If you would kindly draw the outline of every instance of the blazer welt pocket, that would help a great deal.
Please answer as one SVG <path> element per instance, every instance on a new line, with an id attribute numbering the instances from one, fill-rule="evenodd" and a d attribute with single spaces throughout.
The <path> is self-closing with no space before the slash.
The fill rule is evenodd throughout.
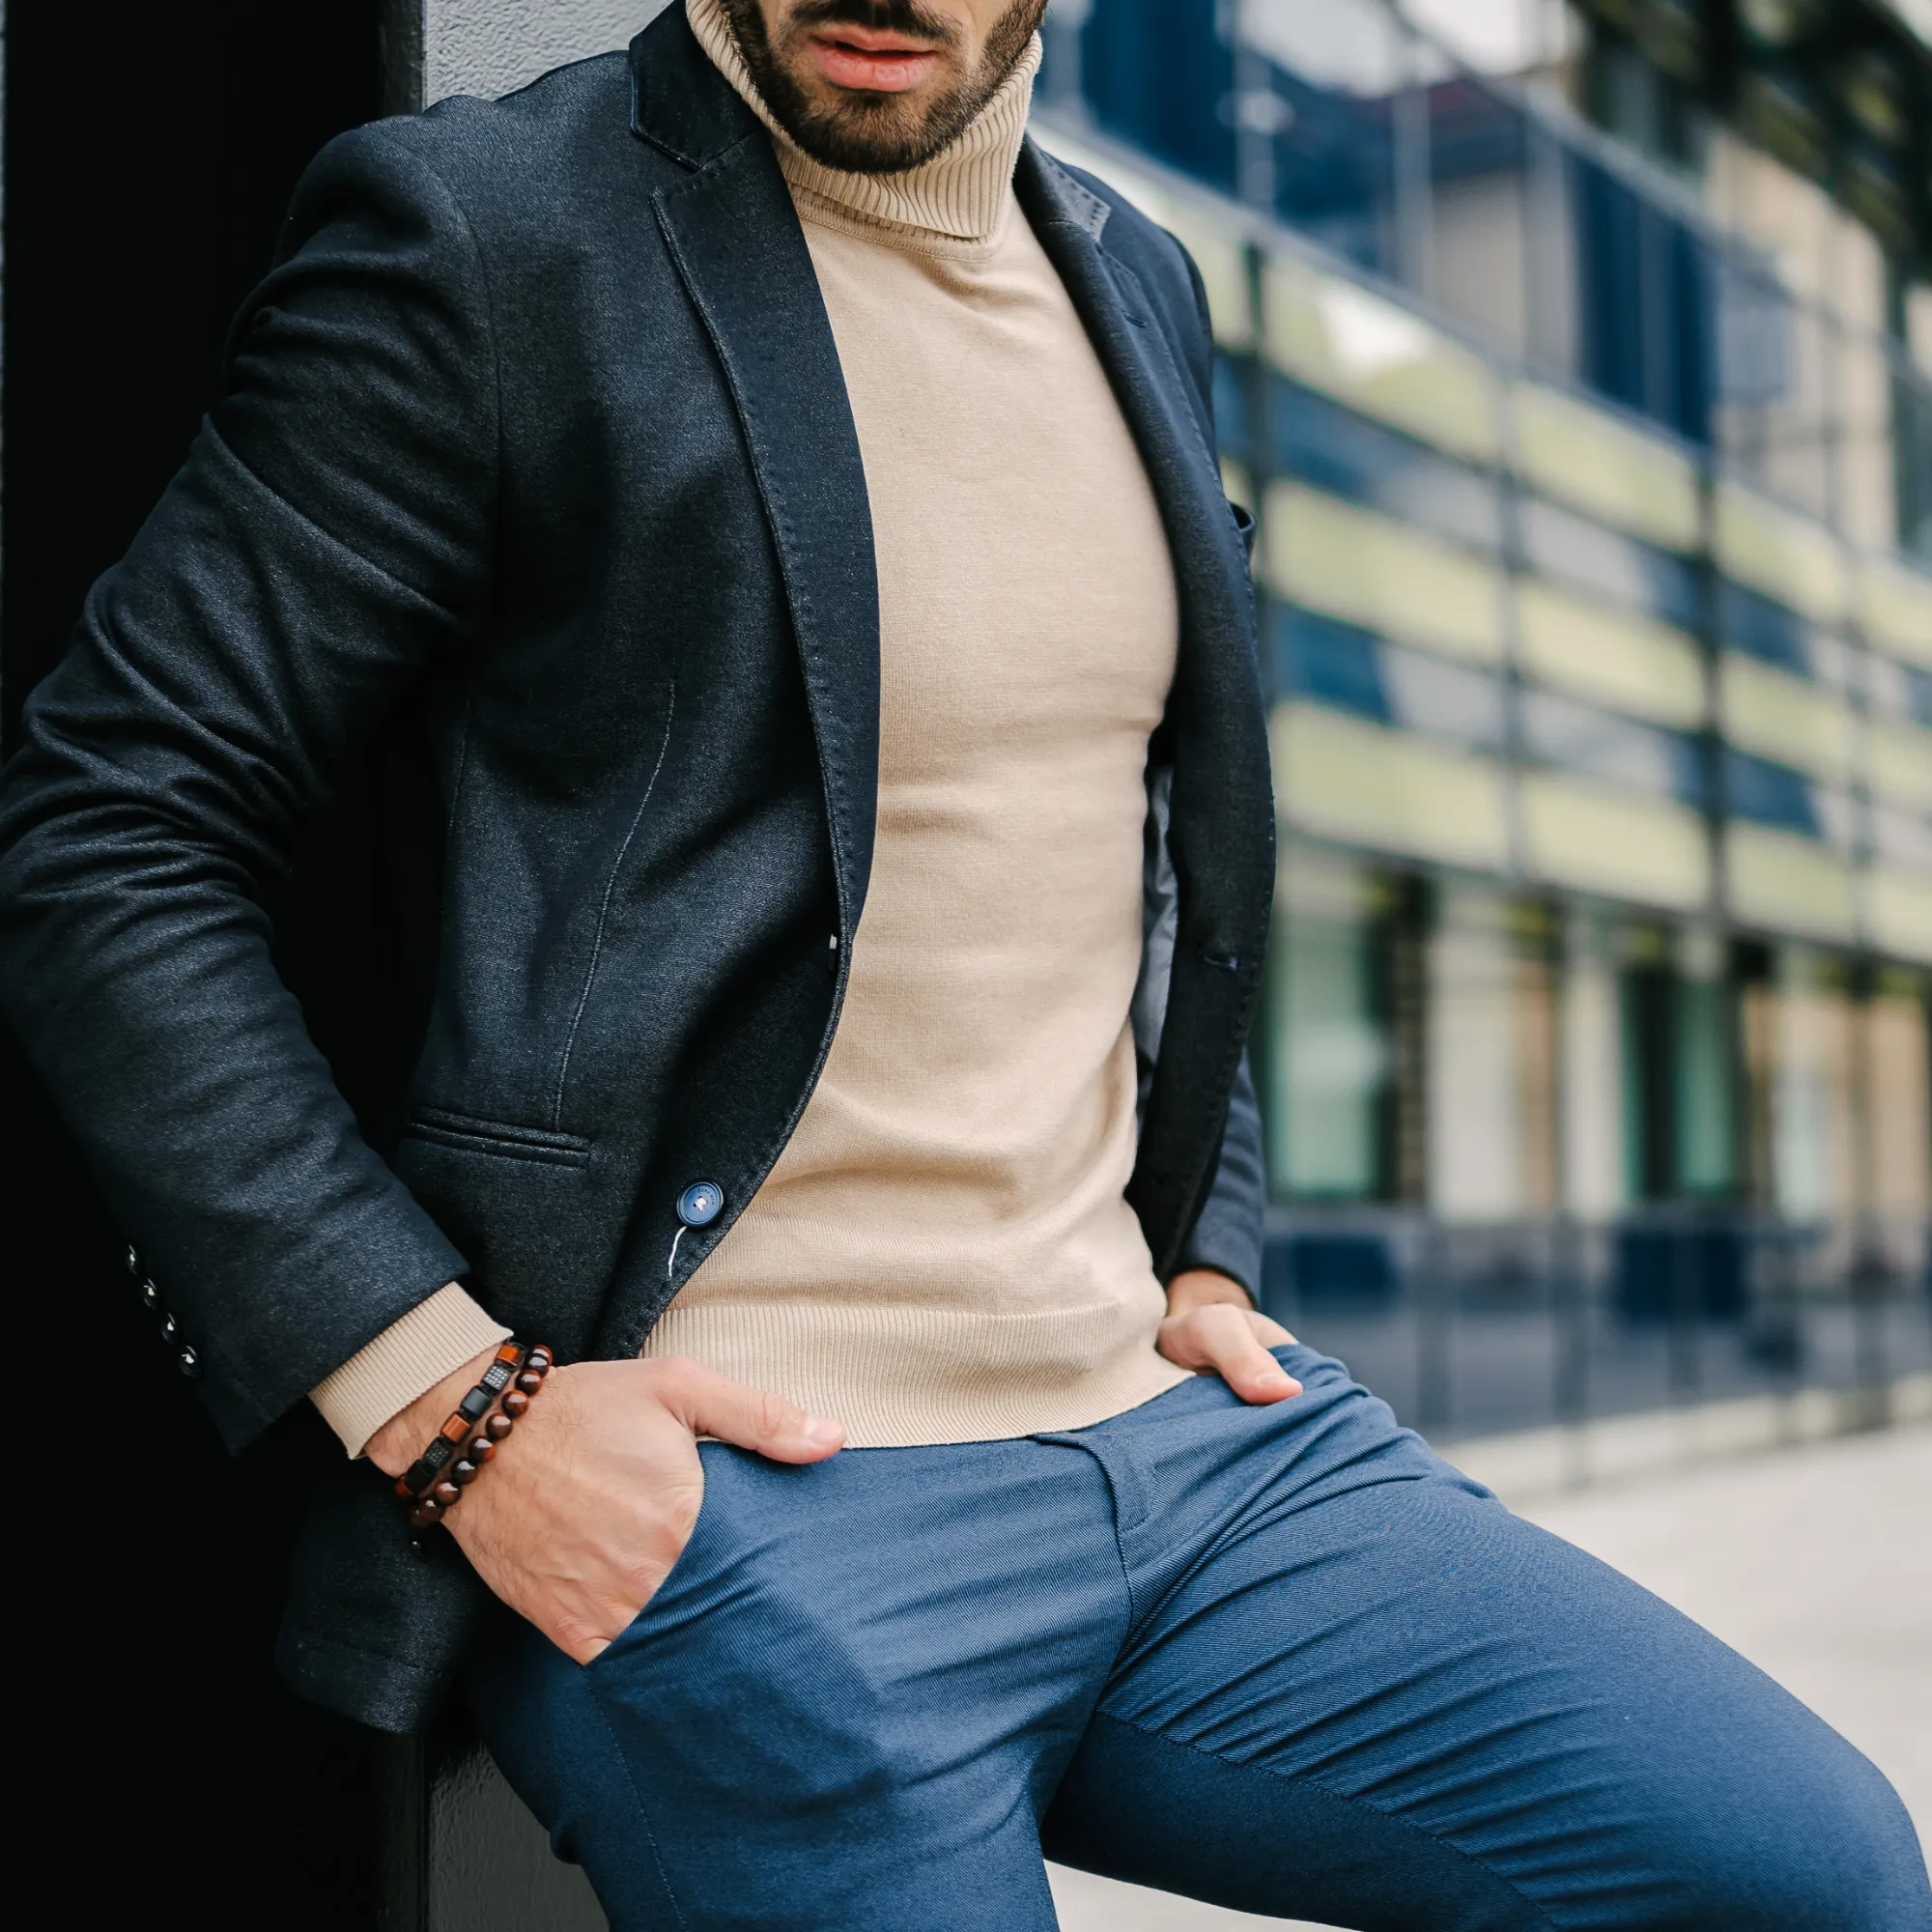
<path id="1" fill-rule="evenodd" d="M 420 1140 L 465 1151 L 559 1166 L 582 1167 L 588 1163 L 591 1142 L 581 1136 L 518 1124 L 478 1119 L 439 1108 L 423 1107 L 413 1113 L 403 1129 L 405 1139 Z"/>

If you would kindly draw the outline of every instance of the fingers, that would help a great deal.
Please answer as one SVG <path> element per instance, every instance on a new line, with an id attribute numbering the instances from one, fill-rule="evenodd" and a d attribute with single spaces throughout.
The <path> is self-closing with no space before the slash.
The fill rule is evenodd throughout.
<path id="1" fill-rule="evenodd" d="M 696 1363 L 681 1358 L 668 1358 L 661 1365 L 665 1372 L 656 1392 L 667 1407 L 696 1435 L 709 1435 L 779 1461 L 802 1464 L 825 1459 L 844 1445 L 845 1431 L 841 1422 L 814 1416 L 776 1393 L 736 1383 Z"/>
<path id="2" fill-rule="evenodd" d="M 1175 1333 L 1163 1338 L 1163 1351 L 1181 1365 L 1218 1373 L 1243 1401 L 1258 1405 L 1277 1402 L 1300 1394 L 1302 1385 L 1285 1371 L 1267 1350 L 1270 1339 L 1290 1340 L 1285 1330 L 1265 1318 L 1228 1304 L 1212 1304 L 1192 1310 L 1173 1322 Z"/>

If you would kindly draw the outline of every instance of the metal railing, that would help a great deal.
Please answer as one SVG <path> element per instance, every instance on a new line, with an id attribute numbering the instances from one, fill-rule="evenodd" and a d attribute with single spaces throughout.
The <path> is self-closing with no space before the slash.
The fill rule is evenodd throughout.
<path id="1" fill-rule="evenodd" d="M 1265 1308 L 1308 1344 L 1342 1359 L 1406 1421 L 1435 1439 L 1451 1440 L 1757 1396 L 1791 1397 L 1810 1388 L 1841 1394 L 1855 1419 L 1884 1421 L 1895 1385 L 1932 1371 L 1932 1292 L 1924 1223 L 1800 1221 L 1726 1208 L 1649 1207 L 1596 1225 L 1561 1216 L 1482 1225 L 1449 1225 L 1414 1208 L 1276 1208 L 1263 1287 Z"/>

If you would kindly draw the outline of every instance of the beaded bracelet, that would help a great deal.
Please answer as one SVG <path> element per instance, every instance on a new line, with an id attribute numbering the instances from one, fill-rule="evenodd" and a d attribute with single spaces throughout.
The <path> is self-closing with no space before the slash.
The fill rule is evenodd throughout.
<path id="1" fill-rule="evenodd" d="M 478 1384 L 468 1393 L 413 1465 L 395 1484 L 396 1494 L 409 1505 L 408 1519 L 412 1528 L 423 1531 L 440 1521 L 493 1457 L 540 1390 L 554 1359 L 551 1350 L 509 1342 L 502 1345 Z"/>

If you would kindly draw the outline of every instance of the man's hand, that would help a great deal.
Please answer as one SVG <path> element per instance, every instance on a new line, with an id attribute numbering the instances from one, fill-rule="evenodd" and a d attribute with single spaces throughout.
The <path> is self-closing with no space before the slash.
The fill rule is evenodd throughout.
<path id="1" fill-rule="evenodd" d="M 704 1484 L 696 1438 L 707 1435 L 792 1464 L 822 1461 L 843 1445 L 843 1424 L 810 1415 L 776 1395 L 736 1384 L 686 1358 L 589 1363 L 552 1369 L 544 1387 L 484 1472 L 445 1520 L 448 1529 L 489 1587 L 579 1663 L 587 1663 L 629 1625 L 670 1571 L 696 1523 Z M 393 1477 L 408 1468 L 493 1358 L 488 1350 L 389 1421 L 367 1447 L 370 1459 Z"/>
<path id="2" fill-rule="evenodd" d="M 1159 1352 L 1181 1367 L 1219 1374 L 1241 1399 L 1250 1404 L 1268 1404 L 1300 1394 L 1302 1385 L 1278 1365 L 1267 1350 L 1295 1341 L 1290 1332 L 1253 1308 L 1244 1290 L 1231 1278 L 1210 1269 L 1191 1269 L 1177 1276 L 1168 1289 L 1168 1314 L 1156 1332 Z"/>

